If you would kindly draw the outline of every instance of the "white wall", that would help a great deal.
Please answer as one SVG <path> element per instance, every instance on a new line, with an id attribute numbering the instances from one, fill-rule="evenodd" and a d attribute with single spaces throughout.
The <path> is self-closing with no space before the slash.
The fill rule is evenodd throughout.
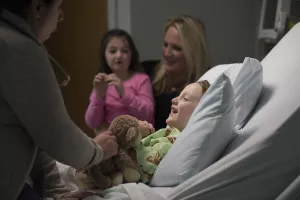
<path id="1" fill-rule="evenodd" d="M 168 18 L 182 14 L 188 14 L 203 21 L 207 30 L 208 41 L 213 59 L 214 65 L 219 64 L 235 62 L 241 62 L 247 56 L 255 58 L 256 36 L 258 25 L 258 21 L 260 10 L 260 0 L 169 0 L 109 0 L 110 4 L 114 4 L 115 9 L 109 8 L 109 13 L 114 10 L 116 14 L 109 16 L 110 28 L 116 27 L 123 28 L 131 33 L 141 54 L 141 59 L 159 59 L 161 55 L 161 48 L 163 36 L 163 31 L 164 25 Z"/>

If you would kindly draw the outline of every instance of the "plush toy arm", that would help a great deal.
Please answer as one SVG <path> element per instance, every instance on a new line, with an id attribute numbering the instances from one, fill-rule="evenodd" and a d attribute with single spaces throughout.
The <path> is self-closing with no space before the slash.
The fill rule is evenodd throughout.
<path id="1" fill-rule="evenodd" d="M 99 163 L 98 165 L 94 166 L 88 170 L 88 174 L 91 176 L 94 181 L 96 185 L 99 189 L 106 189 L 110 187 L 112 183 L 110 177 L 104 175 L 101 171 L 101 168 Z"/>
<path id="2" fill-rule="evenodd" d="M 125 169 L 123 168 L 130 168 L 140 171 L 140 169 L 137 162 L 128 154 L 126 150 L 120 149 L 119 152 L 118 156 L 116 156 L 115 160 L 116 164 L 121 171 Z"/>
<path id="3" fill-rule="evenodd" d="M 137 182 L 141 179 L 141 171 L 138 164 L 134 159 L 134 158 L 129 155 L 126 150 L 119 150 L 119 155 L 117 156 L 116 163 L 121 170 L 122 173 L 124 178 L 128 183 Z"/>

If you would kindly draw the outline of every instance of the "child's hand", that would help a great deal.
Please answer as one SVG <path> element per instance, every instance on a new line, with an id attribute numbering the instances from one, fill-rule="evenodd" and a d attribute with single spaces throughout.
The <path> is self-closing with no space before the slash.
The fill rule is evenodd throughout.
<path id="1" fill-rule="evenodd" d="M 143 121 L 139 120 L 139 124 L 140 128 L 142 131 L 142 136 L 143 138 L 154 132 L 155 132 L 155 130 L 152 124 L 147 122 L 148 121 Z"/>
<path id="2" fill-rule="evenodd" d="M 118 92 L 121 97 L 124 95 L 124 89 L 122 81 L 117 75 L 112 73 L 112 74 L 107 75 L 105 78 L 105 80 L 108 84 L 109 85 L 114 85 L 116 88 Z"/>
<path id="3" fill-rule="evenodd" d="M 77 192 L 72 192 L 67 194 L 61 197 L 63 198 L 60 199 L 65 200 L 80 200 L 90 196 L 97 196 L 97 194 L 92 192 L 76 191 Z"/>
<path id="4" fill-rule="evenodd" d="M 103 98 L 106 92 L 107 87 L 108 85 L 106 81 L 105 83 L 105 79 L 107 75 L 103 73 L 99 73 L 94 77 L 93 84 L 94 90 L 96 93 L 96 94 L 99 98 Z"/>

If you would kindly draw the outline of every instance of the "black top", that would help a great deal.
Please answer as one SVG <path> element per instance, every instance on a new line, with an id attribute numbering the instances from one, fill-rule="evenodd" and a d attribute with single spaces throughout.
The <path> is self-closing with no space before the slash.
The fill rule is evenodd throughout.
<path id="1" fill-rule="evenodd" d="M 166 120 L 168 117 L 171 110 L 171 100 L 179 95 L 178 94 L 177 92 L 173 92 L 171 93 L 164 93 L 155 97 L 155 129 L 157 130 L 161 128 L 165 128 L 166 126 Z"/>
<path id="2" fill-rule="evenodd" d="M 167 127 L 166 126 L 166 120 L 168 117 L 171 110 L 171 100 L 176 97 L 178 96 L 178 92 L 172 92 L 170 93 L 164 93 L 160 95 L 156 96 L 157 95 L 154 96 L 155 104 L 155 128 L 156 130 Z M 142 62 L 142 65 L 144 69 L 146 74 L 148 74 L 152 81 L 153 79 L 153 74 L 155 66 L 159 63 L 159 60 L 150 60 Z"/>

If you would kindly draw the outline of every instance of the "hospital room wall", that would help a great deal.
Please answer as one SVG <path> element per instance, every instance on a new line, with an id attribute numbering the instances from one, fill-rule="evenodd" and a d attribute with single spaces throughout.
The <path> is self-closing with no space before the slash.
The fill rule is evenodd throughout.
<path id="1" fill-rule="evenodd" d="M 141 60 L 150 59 L 159 59 L 161 55 L 161 48 L 163 33 L 163 27 L 168 18 L 182 14 L 188 14 L 202 20 L 205 24 L 207 32 L 208 40 L 213 60 L 214 65 L 226 63 L 239 62 L 243 61 L 245 56 L 256 57 L 256 51 L 257 43 L 256 36 L 258 25 L 260 10 L 260 0 L 169 0 L 153 0 L 149 1 L 133 0 L 110 0 L 110 5 L 108 5 L 108 19 L 109 27 L 119 27 L 128 30 L 133 36 L 141 55 Z"/>
<path id="2" fill-rule="evenodd" d="M 67 86 L 61 89 L 67 110 L 74 121 L 84 132 L 91 136 L 94 135 L 93 131 L 86 126 L 84 116 L 88 104 L 90 92 L 92 91 L 92 83 L 94 76 L 99 71 L 99 50 L 101 35 L 107 31 L 107 1 L 103 0 L 90 0 L 86 1 L 72 0 L 64 0 L 62 7 L 64 14 L 64 21 L 59 24 L 57 32 L 53 34 L 50 40 L 46 44 L 47 49 L 52 55 L 63 67 L 70 75 L 71 80 Z M 60 83 L 64 78 L 58 68 L 53 66 Z"/>
<path id="3" fill-rule="evenodd" d="M 163 30 L 164 24 L 169 17 L 175 16 L 181 14 L 188 14 L 202 20 L 206 25 L 208 40 L 215 65 L 220 63 L 239 62 L 243 60 L 245 56 L 255 57 L 256 36 L 260 6 L 260 0 L 161 0 L 100 0 L 79 1 L 69 0 L 65 0 L 63 7 L 65 18 L 63 23 L 59 25 L 59 29 L 47 43 L 46 45 L 49 51 L 53 56 L 66 70 L 71 76 L 71 80 L 68 86 L 62 89 L 62 93 L 64 98 L 67 109 L 72 119 L 89 135 L 93 135 L 93 133 L 86 125 L 84 121 L 84 114 L 88 103 L 88 99 L 92 86 L 92 79 L 99 66 L 98 50 L 100 41 L 101 34 L 110 28 L 116 27 L 123 28 L 129 31 L 133 36 L 141 55 L 141 59 L 160 59 Z"/>

